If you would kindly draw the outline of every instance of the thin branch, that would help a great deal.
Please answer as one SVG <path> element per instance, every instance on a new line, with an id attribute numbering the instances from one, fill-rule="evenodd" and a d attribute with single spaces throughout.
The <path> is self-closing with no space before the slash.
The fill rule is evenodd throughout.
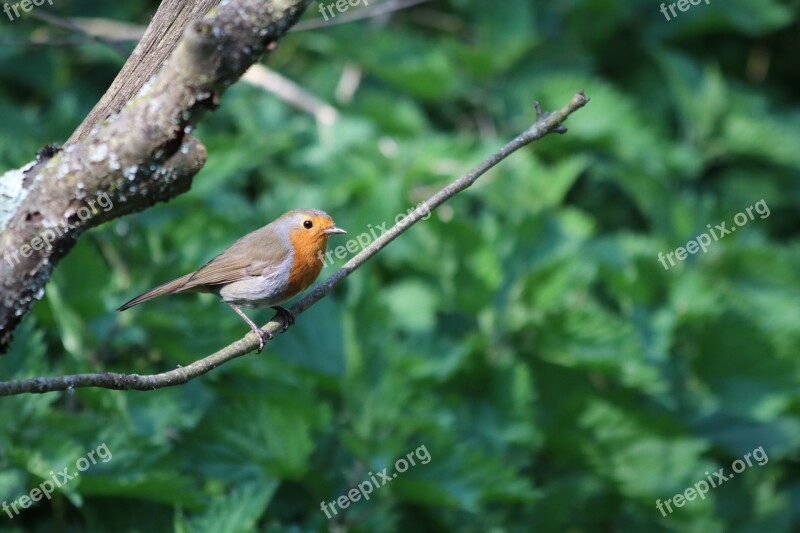
<path id="1" fill-rule="evenodd" d="M 76 18 L 67 20 L 75 25 L 75 30 L 80 32 L 85 37 L 59 38 L 47 39 L 43 38 L 21 39 L 0 39 L 0 46 L 72 46 L 83 45 L 93 41 L 99 41 L 115 48 L 121 43 L 137 42 L 144 34 L 145 28 L 132 26 L 126 29 L 131 33 L 122 36 L 116 35 L 117 28 L 106 29 L 92 24 L 103 19 L 85 19 Z M 320 17 L 300 22 L 287 31 L 289 32 L 307 31 L 314 29 L 323 29 L 347 23 L 381 16 L 412 7 L 432 0 L 389 0 L 343 15 L 329 22 Z"/>
<path id="2" fill-rule="evenodd" d="M 570 115 L 588 102 L 588 98 L 580 90 L 564 108 L 552 113 L 543 113 L 536 103 L 537 119 L 532 126 L 482 162 L 476 168 L 460 177 L 429 198 L 420 206 L 365 248 L 291 307 L 293 314 L 299 315 L 324 297 L 336 286 L 393 240 L 450 198 L 469 187 L 482 175 L 520 148 L 553 132 L 564 133 L 567 129 L 561 124 Z M 70 390 L 83 387 L 95 387 L 119 390 L 137 390 L 146 391 L 183 384 L 227 362 L 251 352 L 257 348 L 258 341 L 254 333 L 250 332 L 243 338 L 220 350 L 189 365 L 158 374 L 147 375 L 108 373 L 95 373 L 71 375 L 56 377 L 40 377 L 16 381 L 0 382 L 0 396 Z M 265 331 L 274 334 L 288 326 L 276 319 L 278 315 L 264 326 Z"/>
<path id="3" fill-rule="evenodd" d="M 300 22 L 293 27 L 291 31 L 304 31 L 314 29 L 321 29 L 356 21 L 380 16 L 412 7 L 416 5 L 430 1 L 431 0 L 392 0 L 383 2 L 342 15 L 334 19 L 330 22 L 324 19 L 317 18 Z"/>
<path id="4" fill-rule="evenodd" d="M 0 38 L 0 47 L 63 47 L 82 46 L 93 42 L 93 39 L 83 36 L 69 36 L 56 38 L 36 37 L 29 39 Z M 118 43 L 136 42 L 136 40 L 126 39 L 107 39 L 107 41 Z"/>
<path id="5" fill-rule="evenodd" d="M 320 126 L 329 126 L 335 123 L 338 118 L 338 113 L 335 108 L 320 99 L 300 85 L 269 68 L 260 64 L 253 64 L 242 77 L 242 81 L 265 90 L 298 109 L 313 115 Z"/>
<path id="6" fill-rule="evenodd" d="M 144 35 L 146 28 L 138 24 L 129 22 L 99 17 L 72 17 L 69 20 L 81 29 L 83 32 L 93 36 L 99 36 L 114 42 L 138 42 Z"/>
<path id="7" fill-rule="evenodd" d="M 92 34 L 74 21 L 41 11 L 34 10 L 30 14 L 30 16 L 53 26 L 68 30 L 85 36 L 92 40 L 106 45 L 110 47 L 122 57 L 127 57 L 129 53 L 127 49 L 118 42 L 108 39 L 101 35 Z"/>

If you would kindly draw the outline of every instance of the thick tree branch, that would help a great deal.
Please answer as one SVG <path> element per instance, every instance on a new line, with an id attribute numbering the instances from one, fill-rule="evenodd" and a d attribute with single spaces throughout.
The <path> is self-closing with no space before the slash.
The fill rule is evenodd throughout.
<path id="1" fill-rule="evenodd" d="M 160 68 L 173 52 L 188 22 L 197 20 L 204 16 L 214 7 L 219 4 L 220 0 L 163 0 L 137 45 L 109 88 L 80 125 L 73 133 L 68 142 L 74 142 L 86 136 L 97 123 L 120 111 L 123 107 Z M 100 38 L 109 43 L 109 38 L 93 35 L 95 39 Z M 81 25 L 76 22 L 71 23 L 82 29 Z M 83 30 L 87 34 L 93 34 Z"/>
<path id="2" fill-rule="evenodd" d="M 483 174 L 520 148 L 552 132 L 564 133 L 567 129 L 560 124 L 571 114 L 582 107 L 589 101 L 581 90 L 564 108 L 552 113 L 542 113 L 537 102 L 537 120 L 532 126 L 469 172 L 454 181 L 429 198 L 424 203 L 365 248 L 291 307 L 291 311 L 297 316 L 323 298 L 337 285 L 383 248 L 434 209 L 471 185 Z M 48 378 L 42 377 L 0 383 L 0 397 L 25 393 L 41 393 L 85 387 L 96 387 L 121 390 L 151 390 L 183 384 L 206 373 L 218 366 L 255 350 L 258 346 L 258 340 L 252 331 L 243 338 L 220 350 L 189 365 L 158 374 L 146 375 L 107 373 L 82 374 Z M 284 324 L 276 319 L 278 315 L 263 327 L 266 332 L 273 334 L 284 329 Z"/>
<path id="3" fill-rule="evenodd" d="M 309 0 L 229 0 L 204 19 L 190 23 L 165 65 L 119 113 L 101 121 L 89 134 L 70 143 L 61 151 L 45 153 L 38 161 L 0 177 L 0 289 L 0 352 L 6 351 L 15 328 L 36 299 L 40 296 L 54 266 L 70 249 L 83 231 L 106 221 L 172 198 L 189 188 L 192 178 L 202 166 L 206 157 L 205 148 L 188 134 L 206 112 L 217 107 L 221 93 L 239 78 L 298 19 Z"/>

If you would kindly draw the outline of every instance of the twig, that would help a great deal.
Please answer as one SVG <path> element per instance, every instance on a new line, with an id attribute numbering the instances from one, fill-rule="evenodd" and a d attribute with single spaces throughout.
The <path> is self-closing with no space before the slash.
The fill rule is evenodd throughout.
<path id="1" fill-rule="evenodd" d="M 431 0 L 391 0 L 385 2 L 344 14 L 329 22 L 325 20 L 317 18 L 300 22 L 293 27 L 290 32 L 302 31 L 326 28 L 359 20 L 376 17 L 405 9 Z"/>
<path id="2" fill-rule="evenodd" d="M 66 19 L 75 24 L 75 30 L 80 32 L 84 37 L 44 39 L 34 38 L 29 40 L 21 39 L 0 39 L 0 46 L 74 46 L 86 44 L 94 40 L 102 42 L 117 49 L 119 43 L 127 43 L 136 42 L 144 35 L 145 27 L 139 27 L 137 32 L 135 25 L 128 29 L 130 33 L 121 37 L 109 31 L 91 26 L 89 22 L 96 19 L 77 19 Z M 314 29 L 322 29 L 361 20 L 380 16 L 412 7 L 432 0 L 392 0 L 345 14 L 329 22 L 319 18 L 299 22 L 287 32 L 307 31 Z"/>
<path id="3" fill-rule="evenodd" d="M 53 26 L 58 27 L 84 35 L 90 39 L 106 45 L 110 47 L 122 57 L 128 57 L 129 51 L 117 41 L 110 40 L 103 36 L 94 34 L 85 30 L 82 26 L 70 20 L 58 16 L 35 10 L 30 13 L 30 16 Z"/>
<path id="4" fill-rule="evenodd" d="M 520 148 L 552 132 L 565 133 L 566 129 L 561 123 L 570 115 L 588 102 L 588 98 L 580 90 L 564 108 L 552 113 L 543 113 L 536 102 L 537 120 L 532 126 L 469 172 L 460 177 L 429 198 L 424 203 L 365 248 L 291 307 L 291 311 L 297 316 L 323 298 L 337 285 L 379 251 L 438 206 L 470 186 L 483 174 Z M 120 390 L 151 390 L 183 384 L 208 372 L 218 366 L 253 351 L 259 345 L 256 336 L 252 333 L 224 348 L 189 365 L 158 374 L 148 375 L 110 373 L 95 373 L 71 375 L 56 377 L 40 377 L 16 381 L 0 382 L 0 397 L 25 393 L 41 393 L 85 387 L 95 387 Z M 263 327 L 267 332 L 274 334 L 283 329 L 285 324 L 275 319 L 277 315 Z"/>
<path id="5" fill-rule="evenodd" d="M 0 39 L 0 47 L 57 47 L 80 46 L 88 44 L 95 40 L 85 36 L 74 35 L 60 38 L 50 38 L 36 37 L 29 39 L 24 39 L 4 38 Z M 125 39 L 106 39 L 107 42 L 120 43 L 135 43 L 137 40 Z"/>
<path id="6" fill-rule="evenodd" d="M 242 77 L 242 81 L 258 87 L 275 95 L 285 102 L 297 108 L 314 116 L 318 124 L 322 126 L 330 126 L 337 120 L 338 116 L 337 110 L 311 93 L 300 85 L 276 72 L 260 64 L 253 64 Z"/>

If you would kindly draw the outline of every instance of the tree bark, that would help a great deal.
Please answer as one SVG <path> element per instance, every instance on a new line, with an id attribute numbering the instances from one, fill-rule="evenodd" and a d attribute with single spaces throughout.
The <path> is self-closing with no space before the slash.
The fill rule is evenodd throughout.
<path id="1" fill-rule="evenodd" d="M 164 0 L 159 7 L 131 55 L 107 91 L 68 140 L 67 144 L 74 142 L 86 136 L 97 123 L 120 111 L 123 107 L 161 67 L 175 49 L 187 23 L 205 16 L 212 8 L 219 4 L 220 0 Z"/>

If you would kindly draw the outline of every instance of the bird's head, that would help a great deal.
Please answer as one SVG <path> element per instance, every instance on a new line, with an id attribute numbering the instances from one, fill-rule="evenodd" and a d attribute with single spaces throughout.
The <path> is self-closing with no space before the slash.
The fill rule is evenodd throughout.
<path id="1" fill-rule="evenodd" d="M 288 230 L 288 235 L 297 255 L 313 254 L 315 258 L 319 251 L 325 251 L 328 237 L 335 234 L 346 234 L 346 231 L 336 226 L 334 220 L 323 210 L 305 208 L 307 209 L 298 209 L 288 212 L 281 217 Z"/>

